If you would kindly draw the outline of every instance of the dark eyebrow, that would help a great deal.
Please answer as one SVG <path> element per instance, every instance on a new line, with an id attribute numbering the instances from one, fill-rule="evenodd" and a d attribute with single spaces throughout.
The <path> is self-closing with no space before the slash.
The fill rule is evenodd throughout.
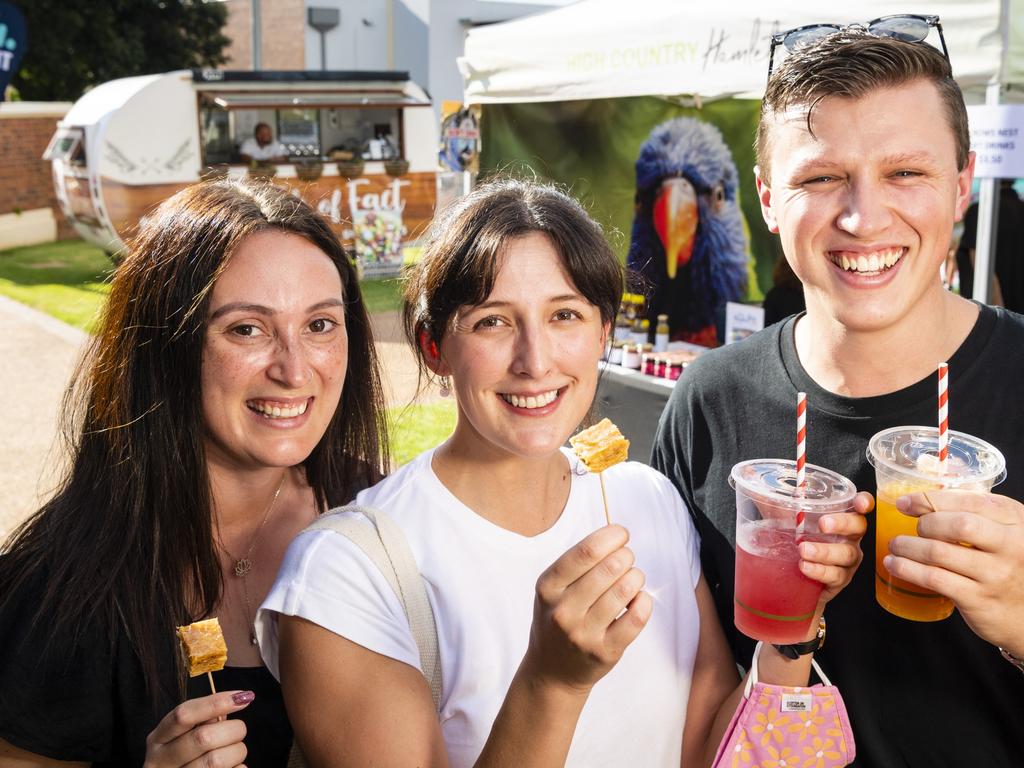
<path id="1" fill-rule="evenodd" d="M 208 322 L 211 322 L 228 313 L 239 311 L 249 312 L 265 316 L 272 316 L 277 313 L 274 309 L 261 305 L 242 302 L 235 302 L 223 305 L 210 314 Z M 307 308 L 307 313 L 331 307 L 343 307 L 344 303 L 342 299 L 338 298 L 331 298 L 317 303 Z"/>
<path id="2" fill-rule="evenodd" d="M 578 293 L 571 293 L 551 297 L 546 300 L 550 303 L 555 303 L 567 301 L 579 301 L 585 303 L 590 303 L 584 296 Z M 499 308 L 509 306 L 511 302 L 495 301 L 486 301 L 480 304 L 471 306 L 470 311 L 493 308 Z"/>

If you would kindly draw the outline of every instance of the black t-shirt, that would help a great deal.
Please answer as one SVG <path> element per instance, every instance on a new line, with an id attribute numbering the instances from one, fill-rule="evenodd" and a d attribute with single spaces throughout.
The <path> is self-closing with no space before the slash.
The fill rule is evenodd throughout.
<path id="1" fill-rule="evenodd" d="M 791 458 L 795 449 L 795 401 L 798 390 L 808 393 L 807 460 L 845 475 L 861 490 L 876 492 L 874 474 L 864 455 L 869 437 L 885 428 L 904 425 L 930 425 L 936 422 L 936 380 L 933 375 L 903 390 L 875 397 L 850 399 L 825 391 L 808 376 L 796 356 L 793 318 L 738 343 L 702 355 L 680 377 L 660 422 L 652 464 L 676 482 L 699 528 L 703 569 L 737 662 L 748 667 L 754 643 L 736 630 L 733 622 L 735 495 L 728 482 L 730 470 L 739 461 L 764 457 Z M 877 605 L 874 595 L 874 515 L 868 515 L 868 530 L 861 544 L 866 556 L 849 586 L 827 606 L 828 640 L 816 657 L 843 695 L 857 742 L 858 766 L 931 768 L 976 766 L 1018 768 L 1024 760 L 1024 676 L 968 628 L 957 611 L 943 622 L 919 623 L 897 618 Z M 982 306 L 977 324 L 949 362 L 950 427 L 984 439 L 1001 450 L 1007 459 L 1008 479 L 994 491 L 1024 501 L 1024 410 L 1018 401 L 1024 374 L 1024 317 L 1005 310 Z"/>
<path id="2" fill-rule="evenodd" d="M 173 626 L 156 636 L 164 663 L 160 668 L 160 693 L 155 704 L 144 686 L 141 664 L 122 632 L 111 643 L 99 623 L 88 626 L 75 638 L 70 631 L 54 635 L 47 616 L 33 626 L 30 622 L 42 593 L 40 576 L 6 599 L 0 608 L 0 738 L 28 751 L 56 759 L 93 762 L 96 766 L 139 766 L 144 762 L 146 736 L 179 701 L 176 636 Z M 256 699 L 237 715 L 247 723 L 247 767 L 281 768 L 286 765 L 292 737 L 279 685 L 264 667 L 228 668 L 213 674 L 217 690 L 254 690 Z M 187 680 L 188 699 L 210 694 L 209 683 L 205 675 Z"/>

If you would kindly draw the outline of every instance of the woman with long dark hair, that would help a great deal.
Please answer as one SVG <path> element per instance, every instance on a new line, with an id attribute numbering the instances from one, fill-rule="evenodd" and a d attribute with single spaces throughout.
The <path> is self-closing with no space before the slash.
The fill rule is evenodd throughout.
<path id="1" fill-rule="evenodd" d="M 65 431 L 71 450 L 70 468 L 56 495 L 13 534 L 0 561 L 0 754 L 43 765 L 53 760 L 110 765 L 183 765 L 202 758 L 210 765 L 285 765 L 292 736 L 278 686 L 262 665 L 253 630 L 254 613 L 271 585 L 288 542 L 322 511 L 379 479 L 387 461 L 381 388 L 370 328 L 353 266 L 324 220 L 300 199 L 273 185 L 223 181 L 187 188 L 165 202 L 145 223 L 115 275 L 99 327 L 65 401 Z M 205 676 L 189 679 L 178 652 L 174 627 L 216 615 L 228 646 L 228 667 L 212 676 L 220 693 L 212 696 Z"/>

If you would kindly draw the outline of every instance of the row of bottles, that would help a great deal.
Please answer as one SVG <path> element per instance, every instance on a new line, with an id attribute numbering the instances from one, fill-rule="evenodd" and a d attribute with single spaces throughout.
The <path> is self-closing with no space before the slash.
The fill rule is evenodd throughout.
<path id="1" fill-rule="evenodd" d="M 626 293 L 623 297 L 615 326 L 612 340 L 622 342 L 634 344 L 643 344 L 651 342 L 650 321 L 644 317 L 644 307 L 645 301 L 643 295 Z M 668 316 L 664 314 L 658 314 L 653 341 L 653 352 L 660 352 L 666 351 L 669 343 L 669 333 Z"/>

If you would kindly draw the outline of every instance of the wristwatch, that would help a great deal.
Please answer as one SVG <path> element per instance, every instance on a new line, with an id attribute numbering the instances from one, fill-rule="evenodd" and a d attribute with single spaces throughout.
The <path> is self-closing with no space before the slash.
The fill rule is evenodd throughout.
<path id="1" fill-rule="evenodd" d="M 787 658 L 794 660 L 803 655 L 813 653 L 823 647 L 826 635 L 826 625 L 825 618 L 822 616 L 819 622 L 816 636 L 810 640 L 799 643 L 781 645 L 777 644 L 773 644 L 777 651 Z M 1024 663 L 1017 661 L 1018 664 Z"/>
<path id="2" fill-rule="evenodd" d="M 1023 673 L 1024 673 L 1024 659 L 1018 657 L 1006 650 L 1000 647 L 999 650 L 1004 659 L 1005 659 Z"/>

